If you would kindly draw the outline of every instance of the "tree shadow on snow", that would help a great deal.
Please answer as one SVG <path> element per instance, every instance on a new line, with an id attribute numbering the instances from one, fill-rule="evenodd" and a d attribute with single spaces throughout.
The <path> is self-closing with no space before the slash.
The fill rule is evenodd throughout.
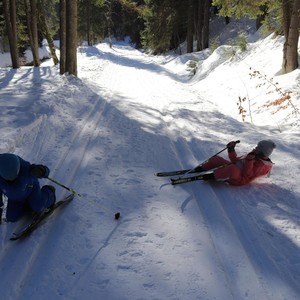
<path id="1" fill-rule="evenodd" d="M 223 183 L 213 183 L 209 184 L 205 183 L 193 187 L 193 194 L 198 204 L 200 209 L 204 214 L 209 228 L 212 228 L 212 236 L 217 236 L 221 231 L 225 242 L 231 240 L 236 235 L 256 273 L 262 275 L 261 281 L 274 288 L 274 292 L 284 297 L 292 294 L 299 295 L 300 291 L 299 283 L 300 275 L 299 267 L 300 263 L 299 231 L 300 229 L 300 208 L 299 199 L 300 195 L 292 191 L 274 184 L 266 183 L 259 183 L 259 180 L 246 186 L 238 187 L 229 186 Z M 231 273 L 236 273 L 236 281 L 240 277 L 242 273 L 238 272 L 239 265 L 231 265 Z M 226 261 L 226 257 L 221 258 Z"/>
<path id="2" fill-rule="evenodd" d="M 145 63 L 141 60 L 140 62 L 138 55 L 133 58 L 129 58 L 125 56 L 121 56 L 123 55 L 117 51 L 111 52 L 112 51 L 106 52 L 101 50 L 96 47 L 89 47 L 81 49 L 88 57 L 98 57 L 104 60 L 108 60 L 112 63 L 119 65 L 125 66 L 129 68 L 147 70 L 157 74 L 162 73 L 176 81 L 182 82 L 186 82 L 188 77 L 187 76 L 181 77 L 177 74 L 171 72 L 166 69 L 155 62 L 151 62 L 150 58 L 148 63 Z M 140 52 L 133 48 L 133 51 Z M 140 55 L 144 55 L 141 52 Z M 144 56 L 143 59 L 144 61 Z"/>
<path id="3" fill-rule="evenodd" d="M 53 69 L 49 67 L 40 67 L 38 68 L 31 68 L 21 69 L 21 71 L 11 70 L 7 71 L 6 76 L 0 81 L 0 112 L 1 128 L 5 127 L 9 127 L 13 128 L 26 126 L 32 123 L 40 116 L 49 114 L 51 111 L 50 103 L 47 102 L 47 87 L 48 89 L 47 80 L 47 74 L 52 75 Z M 8 85 L 12 84 L 12 80 L 16 84 L 20 84 L 23 88 L 13 92 L 4 90 Z M 49 80 L 49 84 L 51 87 L 51 83 Z"/>

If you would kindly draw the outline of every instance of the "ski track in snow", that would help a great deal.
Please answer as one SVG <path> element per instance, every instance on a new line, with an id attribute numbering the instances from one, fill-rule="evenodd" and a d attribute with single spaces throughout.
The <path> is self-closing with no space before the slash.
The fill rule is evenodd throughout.
<path id="1" fill-rule="evenodd" d="M 10 291 L 14 290 L 10 297 L 14 299 L 26 298 L 26 290 L 29 291 L 32 287 L 29 274 L 39 271 L 43 266 L 50 256 L 55 255 L 56 250 L 49 248 L 48 235 L 40 236 L 39 241 L 30 247 L 28 259 L 24 262 L 24 257 L 20 255 L 20 261 L 17 260 L 18 256 L 17 252 L 22 250 L 22 241 L 19 249 L 12 244 L 6 244 L 2 250 L 0 259 L 6 260 L 1 264 L 3 272 L 6 275 L 2 283 L 11 287 Z M 71 184 L 75 176 L 84 162 L 89 146 L 90 140 L 95 137 L 99 121 L 105 108 L 105 102 L 101 101 L 97 99 L 90 112 L 82 122 L 79 127 L 74 129 L 70 127 L 69 141 L 63 141 L 68 143 L 63 152 L 59 152 L 60 156 L 53 169 L 60 169 L 52 173 L 54 177 L 68 186 Z M 32 126 L 25 128 L 19 143 L 27 152 L 22 154 L 23 157 L 32 157 L 36 162 L 43 161 L 44 157 L 53 153 L 53 145 L 59 142 L 53 131 L 53 127 L 50 120 L 44 116 Z M 58 245 L 61 238 L 56 232 L 58 222 L 53 215 L 52 222 L 47 223 L 47 230 L 50 235 L 51 233 L 50 227 L 53 227 L 53 238 L 57 235 L 56 239 L 52 239 L 52 243 L 57 240 Z M 9 266 L 13 260 L 17 266 L 23 265 L 22 272 L 18 272 L 18 277 L 13 275 L 17 271 Z M 6 238 L 9 239 L 13 231 L 8 231 Z M 14 282 L 9 282 L 9 277 L 15 277 Z M 62 192 L 59 192 L 58 199 L 63 196 Z M 64 178 L 67 173 L 69 178 Z M 24 293 L 24 286 L 26 286 L 25 293 Z"/>
<path id="2" fill-rule="evenodd" d="M 42 162 L 50 165 L 52 177 L 82 194 L 83 198 L 77 197 L 60 213 L 55 214 L 25 241 L 14 243 L 7 241 L 17 226 L 5 225 L 1 233 L 2 245 L 0 256 L 1 271 L 4 275 L 0 284 L 7 287 L 1 294 L 4 299 L 45 299 L 131 299 L 296 299 L 300 292 L 298 267 L 300 262 L 300 255 L 295 253 L 299 247 L 267 221 L 268 214 L 277 214 L 277 221 L 290 228 L 294 225 L 285 222 L 298 219 L 299 205 L 295 207 L 295 218 L 289 218 L 294 213 L 288 210 L 297 200 L 293 194 L 289 194 L 290 207 L 279 196 L 290 192 L 267 183 L 237 188 L 202 182 L 173 187 L 164 185 L 167 181 L 153 176 L 153 172 L 192 167 L 223 147 L 226 142 L 243 133 L 244 139 L 253 145 L 256 130 L 253 126 L 242 124 L 216 110 L 213 114 L 207 110 L 212 104 L 186 84 L 185 79 L 172 73 L 146 55 L 125 46 L 112 50 L 103 46 L 90 54 L 83 47 L 81 55 L 94 62 L 92 67 L 83 60 L 80 70 L 83 83 L 77 78 L 67 79 L 63 77 L 40 98 L 57 92 L 57 97 L 74 95 L 80 104 L 78 108 L 68 105 L 58 98 L 56 103 L 45 107 L 39 118 L 24 127 L 19 136 L 14 151 L 36 163 Z M 118 222 L 112 219 L 115 211 L 121 211 L 122 217 Z M 256 201 L 255 192 L 264 195 L 265 202 Z M 268 129 L 260 128 L 261 135 L 268 137 Z M 66 192 L 57 186 L 58 199 Z M 72 118 L 65 114 L 63 109 L 72 110 Z M 124 81 L 124 75 L 133 79 L 130 83 Z M 15 80 L 23 80 L 20 71 Z M 53 115 L 62 117 L 59 124 Z M 288 257 L 291 249 L 294 257 Z M 214 127 L 219 124 L 217 133 Z"/>
<path id="3" fill-rule="evenodd" d="M 289 252 L 285 248 L 296 247 L 285 237 L 281 236 L 283 248 L 278 252 L 277 248 L 275 253 L 268 253 L 261 244 L 265 244 L 265 249 L 270 249 L 268 242 L 271 243 L 277 238 L 279 233 L 274 233 L 272 227 L 264 228 L 267 224 L 264 220 L 258 220 L 259 225 L 255 219 L 249 212 L 249 208 L 238 208 L 238 203 L 242 201 L 245 206 L 253 201 L 254 196 L 248 187 L 233 188 L 220 183 L 216 183 L 209 186 L 197 185 L 187 189 L 191 195 L 187 201 L 196 201 L 204 218 L 208 225 L 210 237 L 214 248 L 215 256 L 219 258 L 219 263 L 224 275 L 224 279 L 230 288 L 230 294 L 224 298 L 243 299 L 245 298 L 258 299 L 264 294 L 264 299 L 285 299 L 286 295 L 292 295 L 296 300 L 299 288 L 297 281 L 289 273 L 283 273 L 282 269 L 278 267 L 278 258 L 284 259 L 285 255 L 289 256 Z M 201 152 L 201 147 L 189 147 L 185 142 L 181 142 L 175 149 L 178 153 L 178 161 L 182 157 L 193 157 Z M 256 187 L 259 193 L 266 189 L 270 192 L 272 188 L 278 189 L 278 195 L 287 194 L 287 190 L 283 192 L 275 186 L 262 185 L 262 187 Z M 277 199 L 272 198 L 271 202 L 274 207 Z M 271 256 L 277 257 L 276 261 Z M 293 263 L 293 258 L 291 261 L 291 268 Z M 266 195 L 269 198 L 271 193 Z M 268 243 L 261 243 L 266 240 Z M 290 288 L 289 283 L 293 283 Z M 266 206 L 271 205 L 268 202 Z M 241 193 L 238 189 L 242 189 Z M 258 212 L 254 211 L 254 215 Z"/>
<path id="4" fill-rule="evenodd" d="M 223 272 L 225 284 L 229 288 L 223 291 L 222 295 L 227 294 L 226 298 L 241 299 L 247 298 L 252 299 L 257 299 L 264 295 L 265 299 L 282 299 L 287 295 L 291 295 L 296 298 L 297 296 L 294 291 L 299 290 L 294 279 L 287 280 L 287 285 L 274 284 L 274 281 L 285 282 L 285 277 L 287 274 L 282 275 L 277 267 L 277 262 L 272 260 L 266 252 L 259 245 L 253 248 L 251 238 L 254 242 L 257 234 L 262 234 L 260 227 L 256 233 L 252 232 L 253 223 L 250 223 L 249 228 L 243 228 L 243 224 L 247 224 L 246 219 L 243 223 L 239 218 L 243 213 L 235 208 L 235 202 L 227 206 L 224 187 L 216 194 L 212 188 L 207 188 L 206 199 L 201 199 L 201 196 L 197 196 L 197 192 L 201 195 L 201 190 L 203 186 L 194 188 L 185 205 L 192 200 L 196 201 L 205 220 L 208 224 L 208 233 L 211 239 L 213 250 L 218 258 L 217 263 Z M 173 136 L 170 136 L 170 147 L 173 154 L 177 160 L 179 167 L 183 167 L 183 163 L 194 157 L 194 161 L 199 161 L 199 156 L 205 158 L 209 154 L 203 151 L 202 142 L 196 153 L 192 153 L 191 149 L 196 149 L 195 146 L 190 146 L 183 138 L 179 138 L 175 142 Z M 169 117 L 173 110 L 163 105 L 163 99 L 167 98 L 170 103 L 168 98 L 173 96 L 159 86 L 155 89 L 160 98 L 157 111 L 151 111 L 149 120 L 155 114 L 156 123 L 158 118 L 168 126 L 172 126 L 172 120 L 179 116 Z M 122 74 L 116 74 L 121 71 L 118 69 L 110 72 L 111 76 L 105 74 L 108 83 L 114 92 L 118 89 L 122 90 Z M 150 75 L 146 80 L 136 80 L 135 84 L 142 84 L 141 90 L 145 90 L 145 94 L 138 96 L 147 98 L 147 91 L 155 85 L 156 76 L 153 81 Z M 202 124 L 205 128 L 206 118 L 204 123 L 200 117 L 193 120 L 196 124 Z M 262 240 L 266 237 L 273 239 L 272 234 L 267 231 L 263 233 Z M 194 103 L 204 103 L 199 96 Z M 223 122 L 226 129 L 230 128 L 230 123 Z M 193 93 L 182 95 L 191 99 Z M 289 287 L 288 282 L 295 282 L 294 286 Z M 211 138 L 212 132 L 209 130 L 208 136 Z M 158 128 L 164 130 L 164 124 Z M 115 98 L 116 95 L 106 94 Z M 123 76 L 128 73 L 127 68 Z M 174 93 L 179 93 L 176 88 Z M 131 98 L 128 94 L 125 98 Z M 226 119 L 220 115 L 220 119 Z M 154 93 L 149 93 L 152 97 Z M 122 108 L 122 104 L 117 103 Z M 140 111 L 144 111 L 143 107 Z M 149 113 L 149 109 L 145 111 Z M 133 112 L 128 111 L 129 114 Z"/>
<path id="5" fill-rule="evenodd" d="M 221 280 L 227 282 L 228 290 L 224 291 L 223 298 L 230 299 L 260 299 L 263 295 L 264 299 L 285 299 L 286 295 L 291 295 L 293 299 L 297 299 L 297 292 L 299 288 L 295 279 L 290 277 L 289 273 L 285 274 L 277 266 L 279 261 L 271 259 L 273 254 L 277 258 L 281 253 L 267 253 L 259 241 L 265 241 L 272 242 L 276 234 L 272 234 L 272 232 L 265 229 L 253 219 L 249 221 L 248 218 L 252 216 L 247 212 L 247 218 L 243 218 L 245 211 L 237 208 L 237 202 L 232 200 L 242 201 L 242 203 L 251 203 L 252 195 L 248 187 L 242 187 L 243 192 L 239 192 L 236 188 L 226 186 L 222 183 L 216 183 L 209 186 L 199 186 L 185 187 L 190 194 L 188 201 L 196 201 L 207 225 L 210 238 L 217 261 L 224 276 Z M 194 154 L 191 150 L 196 151 L 196 156 L 201 150 L 200 146 L 198 150 L 195 146 L 191 148 L 185 143 L 181 142 L 175 149 L 178 153 L 178 159 L 180 162 L 180 157 L 190 157 Z M 286 238 L 283 238 L 284 249 L 289 244 L 294 247 Z M 250 193 L 251 197 L 245 197 L 245 192 Z M 265 243 L 266 249 L 269 249 L 268 243 Z M 291 281 L 293 285 L 289 287 Z"/>

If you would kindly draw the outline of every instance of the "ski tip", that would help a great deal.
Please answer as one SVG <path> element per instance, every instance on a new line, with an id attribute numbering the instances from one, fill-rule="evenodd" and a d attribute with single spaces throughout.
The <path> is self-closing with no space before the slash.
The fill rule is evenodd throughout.
<path id="1" fill-rule="evenodd" d="M 162 177 L 166 176 L 166 172 L 157 172 L 153 174 L 158 177 Z"/>
<path id="2" fill-rule="evenodd" d="M 163 187 L 168 186 L 172 183 L 164 183 L 166 184 L 162 184 L 159 189 L 161 190 Z"/>
<path id="3" fill-rule="evenodd" d="M 16 235 L 15 234 L 14 232 L 12 237 L 9 237 L 11 238 L 9 239 L 13 241 L 17 239 Z"/>
<path id="4" fill-rule="evenodd" d="M 15 241 L 20 239 L 20 236 L 18 234 L 14 233 L 13 234 L 10 238 L 11 241 Z"/>

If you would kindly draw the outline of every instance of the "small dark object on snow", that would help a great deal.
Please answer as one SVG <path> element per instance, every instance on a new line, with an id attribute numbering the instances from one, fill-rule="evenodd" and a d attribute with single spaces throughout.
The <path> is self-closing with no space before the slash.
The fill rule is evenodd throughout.
<path id="1" fill-rule="evenodd" d="M 115 215 L 115 219 L 118 220 L 120 217 L 120 212 L 117 212 Z"/>

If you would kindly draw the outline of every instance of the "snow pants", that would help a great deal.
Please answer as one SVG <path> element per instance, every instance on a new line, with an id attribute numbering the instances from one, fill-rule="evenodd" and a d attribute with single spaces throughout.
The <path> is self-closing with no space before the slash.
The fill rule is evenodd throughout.
<path id="1" fill-rule="evenodd" d="M 224 159 L 225 158 L 218 156 L 214 156 L 216 157 L 211 158 L 208 162 L 203 165 L 202 166 L 203 169 L 209 171 L 207 170 L 212 170 L 219 167 L 224 166 L 222 168 L 214 170 L 214 175 L 216 180 L 221 181 L 227 181 L 230 183 L 236 183 L 240 181 L 241 177 L 241 172 L 239 167 L 233 163 L 228 160 Z"/>
<path id="2" fill-rule="evenodd" d="M 6 220 L 9 222 L 15 222 L 22 218 L 25 214 L 31 211 L 36 212 L 40 212 L 44 209 L 49 207 L 54 204 L 55 200 L 55 193 L 50 187 L 46 185 L 40 188 L 39 184 L 33 186 L 32 191 L 28 197 L 23 201 L 11 201 L 8 199 L 6 214 Z"/>

